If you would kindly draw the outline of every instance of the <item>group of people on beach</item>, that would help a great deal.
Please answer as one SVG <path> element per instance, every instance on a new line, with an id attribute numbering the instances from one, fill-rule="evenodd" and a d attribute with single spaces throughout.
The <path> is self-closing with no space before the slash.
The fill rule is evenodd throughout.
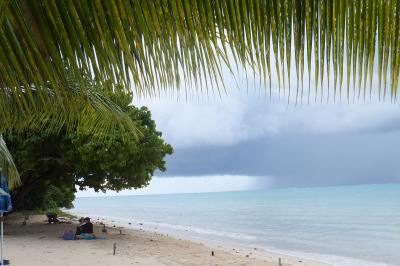
<path id="1" fill-rule="evenodd" d="M 89 217 L 83 218 L 83 217 L 79 219 L 79 225 L 77 226 L 75 234 L 70 230 L 65 230 L 62 235 L 61 238 L 65 240 L 75 240 L 84 239 L 89 240 L 97 238 L 94 234 L 93 229 L 93 225 L 91 222 Z"/>

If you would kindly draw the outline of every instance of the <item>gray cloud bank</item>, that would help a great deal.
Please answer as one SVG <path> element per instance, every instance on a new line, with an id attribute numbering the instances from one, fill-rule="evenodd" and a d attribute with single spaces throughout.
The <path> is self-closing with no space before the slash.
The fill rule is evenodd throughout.
<path id="1" fill-rule="evenodd" d="M 336 103 L 320 104 L 316 103 L 296 105 L 274 97 L 270 100 L 254 90 L 249 92 L 232 92 L 226 97 L 203 100 L 193 99 L 186 101 L 164 98 L 152 100 L 142 100 L 138 104 L 149 106 L 158 125 L 166 140 L 175 147 L 175 153 L 167 159 L 167 171 L 158 176 L 244 175 L 251 176 L 273 176 L 272 185 L 277 187 L 298 186 L 313 186 L 400 182 L 399 144 L 400 134 L 400 108 L 398 104 L 374 102 L 349 104 L 345 103 Z M 260 180 L 254 188 L 261 188 L 265 185 Z M 271 185 L 269 177 L 267 184 Z"/>
<path id="2" fill-rule="evenodd" d="M 188 176 L 218 174 L 261 176 L 271 176 L 275 177 L 272 185 L 277 187 L 296 186 L 313 186 L 400 182 L 400 165 L 398 161 L 399 148 L 397 144 L 400 135 L 398 131 L 389 133 L 379 134 L 374 133 L 360 134 L 321 135 L 307 136 L 288 135 L 270 138 L 266 138 L 243 142 L 226 147 L 220 147 L 212 146 L 182 149 L 178 149 L 175 154 L 168 159 L 168 171 L 163 175 L 168 176 L 176 176 L 183 175 Z"/>

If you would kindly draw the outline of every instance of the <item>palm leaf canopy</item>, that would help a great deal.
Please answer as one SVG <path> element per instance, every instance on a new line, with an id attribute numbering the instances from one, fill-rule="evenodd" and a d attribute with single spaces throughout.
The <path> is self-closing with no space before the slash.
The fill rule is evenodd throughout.
<path id="1" fill-rule="evenodd" d="M 15 165 L 12 157 L 1 134 L 0 135 L 0 174 L 2 174 L 8 177 L 8 184 L 10 189 L 11 189 L 20 184 L 20 177 Z"/>
<path id="2" fill-rule="evenodd" d="M 373 74 L 377 70 L 379 95 L 389 93 L 393 100 L 397 94 L 399 70 L 400 0 L 329 0 L 325 1 L 307 0 L 168 0 L 37 0 L 0 0 L 0 87 L 8 89 L 18 97 L 21 86 L 27 88 L 33 85 L 40 91 L 44 84 L 51 83 L 57 95 L 62 95 L 66 80 L 63 69 L 67 67 L 78 76 L 83 73 L 91 76 L 100 83 L 124 84 L 126 89 L 134 89 L 139 94 L 153 95 L 163 88 L 176 87 L 183 81 L 193 84 L 212 85 L 221 75 L 221 65 L 240 64 L 257 72 L 265 79 L 278 78 L 279 87 L 285 88 L 285 76 L 290 83 L 291 55 L 294 54 L 297 81 L 301 84 L 305 73 L 315 81 L 315 89 L 325 89 L 324 77 L 333 80 L 335 91 L 346 86 L 348 95 L 350 85 L 360 93 L 366 94 L 366 85 L 372 82 Z M 270 50 L 274 57 L 277 76 L 271 77 Z M 18 104 L 25 109 L 25 101 L 31 101 L 29 96 Z M 40 93 L 42 101 L 46 102 L 46 93 Z"/>

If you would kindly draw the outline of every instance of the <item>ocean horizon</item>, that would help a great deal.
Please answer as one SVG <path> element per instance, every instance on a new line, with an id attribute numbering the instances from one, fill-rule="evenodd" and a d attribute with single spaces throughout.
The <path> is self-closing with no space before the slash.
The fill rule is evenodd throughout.
<path id="1" fill-rule="evenodd" d="M 364 185 L 325 187 L 275 189 L 250 191 L 195 193 L 96 197 L 80 197 L 75 200 L 72 213 L 106 218 L 126 227 L 131 223 L 133 227 L 142 224 L 144 229 L 158 231 L 194 240 L 205 241 L 265 250 L 319 261 L 341 266 L 400 265 L 400 255 L 398 251 L 400 246 L 400 184 L 381 184 L 379 185 Z"/>

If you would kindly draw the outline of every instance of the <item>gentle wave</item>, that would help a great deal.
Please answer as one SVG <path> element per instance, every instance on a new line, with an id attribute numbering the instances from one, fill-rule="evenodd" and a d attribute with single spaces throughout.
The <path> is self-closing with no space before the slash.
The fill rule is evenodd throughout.
<path id="1" fill-rule="evenodd" d="M 160 229 L 164 229 L 165 232 L 168 233 L 180 232 L 186 235 L 185 232 L 196 233 L 194 234 L 203 235 L 216 236 L 238 240 L 250 240 L 254 241 L 257 240 L 257 237 L 245 234 L 238 233 L 225 231 L 220 231 L 209 229 L 190 226 L 185 226 L 179 225 L 160 222 L 141 221 L 133 219 L 122 218 L 120 217 L 106 216 L 95 214 L 88 214 L 76 212 L 69 212 L 72 214 L 78 216 L 90 216 L 96 219 L 103 219 L 107 222 L 111 224 L 115 224 L 121 227 L 130 228 L 128 227 L 136 228 L 140 228 L 142 227 L 147 230 L 151 231 Z M 141 226 L 137 225 L 141 224 Z"/>
<path id="2" fill-rule="evenodd" d="M 214 236 L 226 238 L 226 245 L 236 244 L 229 241 L 230 240 L 257 240 L 257 237 L 244 234 L 220 231 L 208 229 L 177 225 L 160 222 L 141 221 L 134 219 L 130 219 L 118 217 L 75 212 L 68 212 L 77 216 L 89 216 L 96 220 L 97 219 L 102 220 L 105 224 L 116 225 L 117 227 L 138 229 L 142 228 L 147 231 L 152 232 L 159 232 L 160 230 L 164 233 L 172 235 L 179 233 L 179 236 L 183 236 L 189 240 L 202 240 L 206 241 L 215 240 L 215 238 L 206 236 Z M 325 263 L 334 266 L 396 266 L 396 265 L 357 259 L 341 256 L 325 254 L 320 254 L 280 249 L 268 246 L 260 246 L 256 245 L 248 246 L 242 244 L 241 247 L 253 249 L 255 247 L 262 251 L 270 252 Z M 201 237 L 194 237 L 192 233 L 198 234 Z"/>
<path id="3" fill-rule="evenodd" d="M 263 247 L 265 250 L 276 253 L 296 257 L 302 258 L 306 259 L 325 263 L 334 266 L 395 266 L 397 265 L 371 261 L 370 261 L 341 256 L 326 254 L 321 254 L 302 252 L 290 250 L 286 250 L 278 249 L 270 247 Z"/>

